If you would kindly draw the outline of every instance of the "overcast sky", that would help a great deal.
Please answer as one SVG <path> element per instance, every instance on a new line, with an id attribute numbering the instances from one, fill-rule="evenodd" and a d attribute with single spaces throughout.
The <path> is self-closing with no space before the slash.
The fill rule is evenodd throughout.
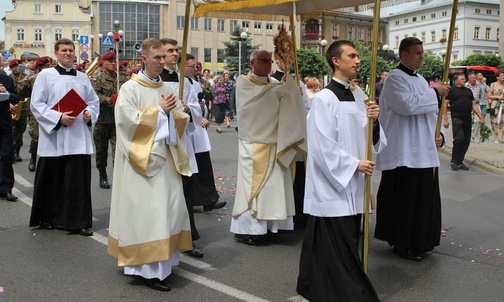
<path id="1" fill-rule="evenodd" d="M 8 11 L 12 11 L 14 7 L 12 3 L 12 0 L 0 0 L 0 37 L 0 41 L 4 41 L 5 37 L 5 28 L 3 20 L 2 22 L 1 19 L 3 19 L 5 16 L 5 12 Z"/>

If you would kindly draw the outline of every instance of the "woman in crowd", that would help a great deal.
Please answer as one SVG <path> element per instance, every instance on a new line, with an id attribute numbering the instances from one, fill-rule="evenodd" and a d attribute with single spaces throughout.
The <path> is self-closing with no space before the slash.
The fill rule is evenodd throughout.
<path id="1" fill-rule="evenodd" d="M 215 94 L 214 98 L 209 109 L 213 110 L 215 117 L 215 121 L 217 124 L 216 132 L 222 133 L 221 125 L 224 121 L 225 117 L 227 94 L 228 94 L 226 86 L 224 85 L 224 81 L 222 76 L 217 76 L 215 82 L 216 82 L 213 87 Z"/>
<path id="2" fill-rule="evenodd" d="M 497 144 L 499 143 L 498 137 L 499 133 L 504 131 L 504 122 L 502 121 L 503 117 L 501 116 L 500 124 L 498 120 L 499 111 L 502 107 L 504 96 L 503 97 L 504 91 L 503 92 L 504 84 L 504 72 L 499 70 L 496 74 L 497 81 L 491 84 L 487 96 L 487 100 L 488 104 L 487 111 L 490 115 L 490 119 L 492 130 L 494 134 L 494 143 Z"/>

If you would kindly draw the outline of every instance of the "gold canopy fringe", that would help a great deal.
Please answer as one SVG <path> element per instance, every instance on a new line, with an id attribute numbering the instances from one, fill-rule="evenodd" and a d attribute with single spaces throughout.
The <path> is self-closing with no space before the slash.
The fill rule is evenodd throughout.
<path id="1" fill-rule="evenodd" d="M 195 8 L 194 15 L 195 17 L 202 16 L 214 11 L 230 11 L 244 9 L 259 7 L 263 6 L 278 5 L 285 3 L 294 2 L 298 0 L 255 0 L 251 1 L 245 0 L 193 0 Z"/>

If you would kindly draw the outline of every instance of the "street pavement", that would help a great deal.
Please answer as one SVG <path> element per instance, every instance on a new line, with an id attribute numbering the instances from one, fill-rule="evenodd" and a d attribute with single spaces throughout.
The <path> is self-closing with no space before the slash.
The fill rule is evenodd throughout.
<path id="1" fill-rule="evenodd" d="M 224 128 L 222 134 L 216 133 L 214 124 L 208 129 L 213 148 L 211 153 L 217 187 L 223 201 L 229 202 L 227 207 L 204 214 L 201 208 L 196 208 L 195 218 L 201 237 L 195 244 L 205 252 L 204 258 L 196 260 L 183 255 L 180 264 L 168 279 L 174 289 L 169 293 L 153 291 L 145 286 L 137 279 L 124 275 L 116 260 L 106 253 L 111 190 L 100 190 L 93 157 L 92 184 L 94 236 L 84 237 L 57 230 L 41 230 L 28 228 L 34 175 L 27 168 L 29 156 L 27 149 L 29 137 L 25 135 L 25 145 L 21 152 L 24 162 L 14 164 L 16 179 L 14 194 L 21 198 L 19 202 L 0 201 L 0 301 L 220 301 L 302 301 L 295 290 L 303 230 L 296 230 L 290 234 L 283 234 L 287 240 L 282 244 L 267 244 L 255 247 L 237 243 L 229 231 L 236 180 L 237 139 L 234 120 L 231 128 Z M 443 216 L 441 244 L 420 263 L 408 261 L 394 255 L 388 244 L 373 238 L 375 218 L 372 214 L 371 219 L 368 274 L 381 300 L 395 302 L 454 301 L 504 301 L 504 224 L 503 215 L 504 177 L 501 164 L 492 165 L 496 157 L 502 159 L 503 144 L 483 143 L 470 146 L 466 163 L 470 171 L 451 171 L 449 164 L 451 128 L 446 133 L 447 144 L 440 154 L 440 178 Z M 378 170 L 372 177 L 373 192 L 377 191 L 381 174 Z M 111 163 L 109 160 L 108 175 L 113 179 Z"/>

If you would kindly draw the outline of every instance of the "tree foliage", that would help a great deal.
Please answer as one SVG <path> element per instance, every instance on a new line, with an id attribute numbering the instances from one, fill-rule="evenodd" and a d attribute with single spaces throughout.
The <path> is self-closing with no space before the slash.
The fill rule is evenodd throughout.
<path id="1" fill-rule="evenodd" d="M 240 35 L 243 31 L 242 27 L 236 26 L 231 33 L 231 41 L 227 42 L 223 42 L 225 46 L 224 55 L 226 59 L 226 64 L 229 69 L 233 71 L 239 71 L 238 61 L 239 63 L 239 42 L 241 39 Z M 251 53 L 255 50 L 259 48 L 259 45 L 253 46 L 251 44 L 251 40 L 252 39 L 248 38 L 242 41 L 242 48 L 246 48 L 246 53 L 242 57 L 242 61 L 241 68 L 242 74 L 247 72 L 251 70 L 250 62 L 249 58 Z M 250 35 L 247 33 L 248 37 Z"/>
<path id="2" fill-rule="evenodd" d="M 498 56 L 491 54 L 493 55 L 486 55 L 474 54 L 469 56 L 464 60 L 456 61 L 452 62 L 453 67 L 454 66 L 491 66 L 499 68 L 503 68 L 504 66 L 502 59 Z"/>
<path id="3" fill-rule="evenodd" d="M 321 56 L 317 50 L 313 49 L 297 49 L 298 64 L 300 79 L 302 79 L 307 76 L 321 78 L 325 75 L 331 74 L 330 69 L 325 59 Z"/>
<path id="4" fill-rule="evenodd" d="M 442 58 L 438 56 L 433 54 L 434 53 L 430 50 L 424 52 L 423 56 L 422 65 L 418 72 L 428 80 L 434 80 L 442 78 L 442 71 L 444 68 L 444 64 Z M 439 77 L 437 72 L 438 72 L 441 71 Z"/>

